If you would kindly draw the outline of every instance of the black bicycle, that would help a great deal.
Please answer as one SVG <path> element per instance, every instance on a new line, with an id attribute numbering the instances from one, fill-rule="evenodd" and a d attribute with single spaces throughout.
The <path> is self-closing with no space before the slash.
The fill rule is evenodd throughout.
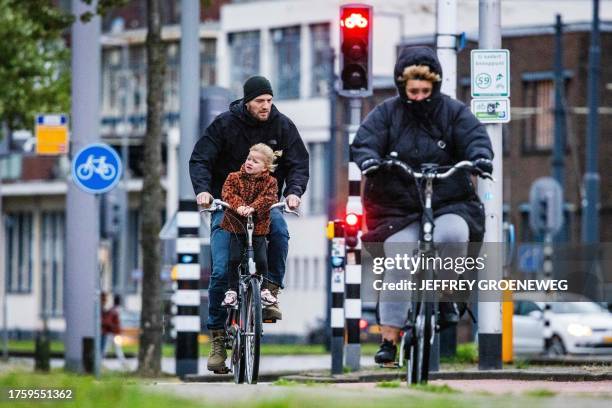
<path id="1" fill-rule="evenodd" d="M 435 279 L 436 271 L 432 268 L 422 268 L 422 264 L 429 265 L 428 259 L 437 258 L 437 252 L 433 237 L 435 226 L 432 204 L 433 190 L 433 180 L 449 178 L 459 170 L 470 170 L 477 173 L 479 177 L 494 180 L 490 174 L 480 171 L 476 166 L 476 162 L 468 161 L 461 161 L 452 166 L 442 166 L 432 163 L 422 164 L 419 172 L 412 169 L 409 165 L 398 159 L 398 152 L 393 152 L 379 165 L 370 167 L 363 172 L 364 175 L 372 174 L 382 166 L 389 168 L 398 168 L 405 174 L 415 180 L 422 209 L 419 237 L 417 248 L 414 254 L 415 258 L 424 260 L 416 265 L 420 267 L 412 273 L 415 278 L 416 287 L 421 288 L 421 281 Z M 407 321 L 407 326 L 403 328 L 403 333 L 400 346 L 399 365 L 406 364 L 406 376 L 408 384 L 427 383 L 429 374 L 429 360 L 435 332 L 437 328 L 438 302 L 434 299 L 427 298 L 425 291 L 418 290 L 412 304 Z"/>
<path id="2" fill-rule="evenodd" d="M 248 215 L 246 225 L 246 250 L 239 268 L 238 302 L 236 306 L 229 308 L 225 328 L 226 349 L 232 350 L 230 369 L 233 373 L 235 383 L 240 384 L 246 382 L 250 384 L 257 384 L 259 369 L 261 339 L 263 335 L 262 320 L 261 284 L 263 276 L 257 273 L 253 244 L 254 221 L 252 215 Z M 226 202 L 215 199 L 210 207 L 201 211 L 210 212 L 232 208 Z M 298 212 L 289 209 L 285 201 L 281 201 L 271 206 L 270 209 L 279 208 L 285 213 L 291 213 L 299 216 Z"/>

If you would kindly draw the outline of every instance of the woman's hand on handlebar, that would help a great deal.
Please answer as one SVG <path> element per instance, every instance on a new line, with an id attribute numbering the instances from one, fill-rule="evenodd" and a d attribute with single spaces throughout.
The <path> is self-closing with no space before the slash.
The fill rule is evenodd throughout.
<path id="1" fill-rule="evenodd" d="M 361 165 L 361 170 L 364 175 L 372 174 L 378 170 L 383 163 L 380 159 L 376 158 L 372 158 L 364 161 Z"/>

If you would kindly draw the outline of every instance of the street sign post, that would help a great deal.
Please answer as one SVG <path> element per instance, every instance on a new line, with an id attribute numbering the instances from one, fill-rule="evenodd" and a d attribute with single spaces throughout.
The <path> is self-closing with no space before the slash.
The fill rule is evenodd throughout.
<path id="1" fill-rule="evenodd" d="M 510 120 L 510 100 L 507 98 L 491 98 L 489 99 L 472 99 L 471 104 L 471 112 L 483 123 L 508 123 Z"/>
<path id="2" fill-rule="evenodd" d="M 65 114 L 40 114 L 36 116 L 35 125 L 36 147 L 36 154 L 41 155 L 59 155 L 67 153 L 68 149 L 68 141 L 69 137 L 68 124 L 68 116 Z"/>
<path id="3" fill-rule="evenodd" d="M 509 51 L 501 49 L 479 49 L 471 51 L 471 95 L 473 98 L 486 97 L 499 97 L 506 98 L 510 97 L 510 82 Z"/>
<path id="4" fill-rule="evenodd" d="M 76 154 L 72 161 L 72 176 L 73 180 L 78 187 L 84 191 L 91 194 L 100 194 L 108 191 L 114 188 L 120 180 L 122 173 L 122 166 L 121 159 L 113 148 L 108 145 L 101 143 L 94 143 L 86 146 Z"/>

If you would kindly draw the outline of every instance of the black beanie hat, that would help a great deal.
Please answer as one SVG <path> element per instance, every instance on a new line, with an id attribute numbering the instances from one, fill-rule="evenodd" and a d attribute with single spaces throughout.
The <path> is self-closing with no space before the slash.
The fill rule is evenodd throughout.
<path id="1" fill-rule="evenodd" d="M 243 87 L 244 95 L 243 99 L 244 103 L 248 102 L 263 94 L 268 94 L 273 96 L 272 88 L 270 83 L 265 77 L 261 76 L 253 76 L 246 80 Z"/>

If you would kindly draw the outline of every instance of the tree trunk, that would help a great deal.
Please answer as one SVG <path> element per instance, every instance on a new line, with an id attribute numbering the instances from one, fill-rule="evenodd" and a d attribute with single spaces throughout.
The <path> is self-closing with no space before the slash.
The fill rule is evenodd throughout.
<path id="1" fill-rule="evenodd" d="M 160 257 L 161 249 L 158 235 L 161 229 L 162 191 L 160 182 L 162 157 L 161 149 L 163 107 L 163 91 L 165 64 L 165 51 L 161 38 L 161 19 L 160 0 L 147 0 L 147 24 L 148 28 L 146 40 L 147 62 L 147 128 L 144 141 L 143 178 L 143 187 L 141 204 L 142 226 L 143 274 L 140 345 L 138 356 L 138 370 L 140 375 L 150 377 L 159 375 L 161 371 L 162 313 L 162 284 L 160 276 Z"/>

